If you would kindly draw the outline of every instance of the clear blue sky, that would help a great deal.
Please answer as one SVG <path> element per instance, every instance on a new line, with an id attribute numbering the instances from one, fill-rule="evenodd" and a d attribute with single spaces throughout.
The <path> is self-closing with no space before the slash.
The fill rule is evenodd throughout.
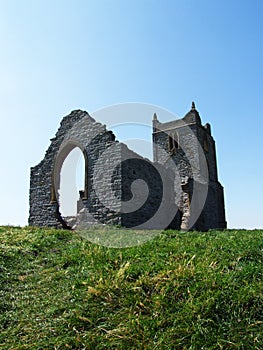
<path id="1" fill-rule="evenodd" d="M 43 0 L 0 0 L 0 115 L 1 121 L 0 224 L 27 225 L 28 210 L 29 168 L 41 161 L 49 144 L 49 139 L 54 136 L 62 117 L 74 109 L 83 109 L 91 112 L 109 105 L 128 102 L 139 102 L 157 105 L 181 117 L 190 109 L 191 101 L 194 100 L 204 123 L 211 122 L 213 135 L 216 141 L 220 182 L 225 186 L 227 220 L 231 228 L 263 228 L 262 187 L 263 164 L 262 147 L 263 114 L 262 110 L 263 96 L 263 47 L 262 43 L 263 31 L 263 2 L 258 0 L 145 0 L 109 0 Z M 149 124 L 151 116 L 147 115 L 140 122 Z M 102 116 L 99 121 L 109 124 Z M 124 117 L 122 122 L 130 122 L 129 118 Z M 160 120 L 168 121 L 160 115 Z"/>

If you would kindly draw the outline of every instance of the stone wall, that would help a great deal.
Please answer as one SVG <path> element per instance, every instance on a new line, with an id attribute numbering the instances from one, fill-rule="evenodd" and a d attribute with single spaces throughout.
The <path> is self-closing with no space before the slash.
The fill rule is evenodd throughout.
<path id="1" fill-rule="evenodd" d="M 180 226 L 180 216 L 177 205 L 174 200 L 175 196 L 174 181 L 175 181 L 174 174 L 167 169 L 163 168 L 159 163 L 154 163 L 145 158 L 143 158 L 130 150 L 126 147 L 123 147 L 122 154 L 121 172 L 122 184 L 121 193 L 122 203 L 122 226 L 143 229 L 163 229 L 168 227 L 178 229 Z"/>
<path id="2" fill-rule="evenodd" d="M 68 129 L 72 128 L 73 125 L 83 118 L 87 114 L 80 111 L 75 111 L 63 119 L 57 132 L 55 137 L 51 139 L 51 143 L 47 151 L 43 160 L 37 165 L 31 168 L 30 179 L 30 204 L 29 225 L 41 226 L 62 227 L 63 224 L 58 220 L 57 216 L 59 208 L 55 197 L 53 181 L 54 173 L 54 163 L 60 147 L 64 139 Z"/>
<path id="3" fill-rule="evenodd" d="M 104 125 L 98 123 L 85 112 L 77 110 L 64 117 L 54 138 L 53 138 L 44 158 L 37 166 L 31 168 L 30 187 L 30 208 L 29 225 L 44 226 L 62 227 L 67 224 L 64 223 L 59 211 L 59 202 L 60 172 L 63 162 L 73 148 L 78 147 L 82 150 L 86 163 L 85 184 L 83 203 L 94 215 L 96 219 L 101 219 L 106 222 L 110 210 L 104 210 L 104 206 L 100 202 L 97 197 L 93 187 L 93 182 L 94 168 L 97 160 L 105 150 L 113 144 L 116 144 L 115 138 L 111 131 L 107 131 Z M 112 179 L 115 184 L 120 180 L 120 174 L 114 174 Z M 114 153 L 113 151 L 112 158 L 120 158 L 119 153 L 116 148 Z M 120 219 L 116 218 L 116 223 L 120 223 Z M 111 198 L 109 196 L 106 200 L 110 202 Z"/>

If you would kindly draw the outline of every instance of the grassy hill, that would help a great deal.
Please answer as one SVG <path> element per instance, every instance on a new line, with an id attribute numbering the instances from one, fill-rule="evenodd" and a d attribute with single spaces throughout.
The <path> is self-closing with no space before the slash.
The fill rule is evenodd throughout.
<path id="1" fill-rule="evenodd" d="M 263 317 L 262 296 L 263 231 L 258 230 L 250 231 L 240 230 L 212 231 L 207 233 L 166 231 L 142 245 L 128 248 L 109 248 L 93 244 L 73 232 L 49 229 L 0 227 L 0 349 L 7 349 L 197 349 L 263 349 Z"/>

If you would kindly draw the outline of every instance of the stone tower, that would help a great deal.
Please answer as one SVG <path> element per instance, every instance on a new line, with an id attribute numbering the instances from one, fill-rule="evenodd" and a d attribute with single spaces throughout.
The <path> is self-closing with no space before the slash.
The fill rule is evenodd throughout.
<path id="1" fill-rule="evenodd" d="M 211 134 L 211 128 L 209 124 L 202 125 L 200 116 L 193 101 L 191 109 L 183 118 L 169 122 L 161 123 L 155 114 L 153 118 L 153 161 L 161 164 L 166 167 L 175 169 L 175 180 L 174 187 L 176 195 L 175 201 L 181 213 L 181 229 L 189 229 L 206 230 L 216 228 L 226 228 L 223 188 L 218 180 L 215 142 Z"/>

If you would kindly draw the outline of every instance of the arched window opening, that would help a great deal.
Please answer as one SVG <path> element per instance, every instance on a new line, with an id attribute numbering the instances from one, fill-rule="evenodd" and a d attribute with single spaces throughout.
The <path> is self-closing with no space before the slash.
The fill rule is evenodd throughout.
<path id="1" fill-rule="evenodd" d="M 169 135 L 168 138 L 168 148 L 169 152 L 175 153 L 174 152 L 179 149 L 179 137 L 177 131 L 175 132 L 174 133 Z"/>
<path id="2" fill-rule="evenodd" d="M 172 136 L 170 134 L 168 137 L 168 149 L 170 152 L 173 151 L 174 147 L 174 141 Z"/>
<path id="3" fill-rule="evenodd" d="M 83 206 L 82 201 L 86 195 L 86 185 L 85 180 L 86 164 L 83 153 L 78 147 L 75 147 L 67 156 L 64 161 L 61 168 L 60 173 L 60 183 L 58 191 L 58 201 L 61 215 L 67 220 L 68 217 L 75 217 L 77 213 Z"/>

